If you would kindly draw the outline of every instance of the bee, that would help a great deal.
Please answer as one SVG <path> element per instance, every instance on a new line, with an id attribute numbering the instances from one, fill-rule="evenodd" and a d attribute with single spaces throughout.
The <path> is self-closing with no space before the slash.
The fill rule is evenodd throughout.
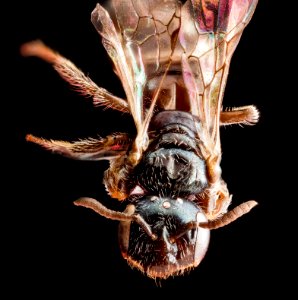
<path id="1" fill-rule="evenodd" d="M 163 279 L 181 274 L 198 266 L 204 257 L 209 246 L 210 230 L 225 226 L 251 210 L 258 202 L 250 200 L 228 211 L 232 197 L 221 175 L 221 157 L 220 126 L 230 124 L 252 125 L 258 122 L 259 112 L 255 105 L 250 105 L 226 110 L 221 107 L 232 55 L 246 26 L 251 19 L 257 5 L 258 0 L 189 0 L 182 2 L 175 0 L 110 0 L 105 7 L 97 4 L 91 15 L 91 20 L 102 39 L 102 43 L 112 61 L 115 72 L 122 84 L 126 99 L 121 98 L 98 86 L 70 61 L 38 40 L 21 45 L 21 55 L 38 57 L 53 65 L 56 71 L 76 90 L 85 96 L 92 97 L 94 105 L 110 108 L 131 115 L 136 129 L 135 133 L 115 133 L 102 138 L 87 138 L 72 142 L 56 140 L 48 140 L 28 134 L 26 139 L 51 151 L 73 159 L 86 160 L 109 160 L 109 167 L 104 173 L 103 183 L 109 196 L 127 204 L 123 212 L 109 209 L 94 198 L 83 197 L 75 201 L 75 205 L 89 208 L 105 218 L 119 221 L 119 244 L 122 255 L 131 267 L 135 267 L 149 277 L 155 279 Z"/>

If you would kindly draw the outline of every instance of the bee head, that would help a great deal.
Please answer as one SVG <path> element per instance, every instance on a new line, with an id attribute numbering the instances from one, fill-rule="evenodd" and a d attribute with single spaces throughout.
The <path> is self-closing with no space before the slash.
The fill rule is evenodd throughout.
<path id="1" fill-rule="evenodd" d="M 207 219 L 200 207 L 192 201 L 180 198 L 174 199 L 164 197 L 148 196 L 139 199 L 134 202 L 134 214 L 140 215 L 150 227 L 151 231 L 155 238 L 153 239 L 140 225 L 135 222 L 120 222 L 119 233 L 119 239 L 121 251 L 123 256 L 132 267 L 137 267 L 148 276 L 152 278 L 166 278 L 170 276 L 181 274 L 185 271 L 195 267 L 201 262 L 207 250 L 209 243 L 210 230 L 199 226 L 199 224 L 207 222 Z"/>

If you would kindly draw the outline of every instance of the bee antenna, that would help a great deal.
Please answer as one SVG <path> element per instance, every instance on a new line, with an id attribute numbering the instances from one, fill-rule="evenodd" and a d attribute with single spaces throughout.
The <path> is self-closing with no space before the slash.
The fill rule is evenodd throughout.
<path id="1" fill-rule="evenodd" d="M 214 220 L 212 220 L 206 223 L 200 223 L 199 226 L 205 228 L 212 229 L 216 229 L 227 225 L 231 223 L 243 215 L 247 213 L 254 207 L 259 203 L 255 202 L 257 201 L 251 200 L 241 204 L 230 211 L 224 214 L 219 218 Z"/>
<path id="2" fill-rule="evenodd" d="M 106 218 L 114 220 L 122 221 L 134 221 L 139 224 L 146 233 L 153 240 L 157 240 L 157 235 L 153 234 L 149 224 L 138 214 L 134 214 L 134 208 L 133 206 L 132 213 L 132 214 L 129 213 L 116 211 L 109 209 L 96 200 L 92 198 L 87 197 L 79 198 L 79 199 L 73 202 L 77 206 L 81 206 L 92 209 L 93 210 L 97 213 Z"/>

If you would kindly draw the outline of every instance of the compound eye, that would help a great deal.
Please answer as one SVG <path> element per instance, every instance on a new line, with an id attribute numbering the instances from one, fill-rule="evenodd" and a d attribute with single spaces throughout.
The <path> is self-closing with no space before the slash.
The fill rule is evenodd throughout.
<path id="1" fill-rule="evenodd" d="M 197 266 L 201 262 L 205 255 L 207 251 L 209 245 L 210 235 L 210 231 L 209 229 L 200 227 L 199 224 L 208 222 L 207 218 L 204 213 L 198 212 L 196 217 L 198 226 L 197 225 L 196 241 L 194 253 L 194 257 L 195 265 Z"/>

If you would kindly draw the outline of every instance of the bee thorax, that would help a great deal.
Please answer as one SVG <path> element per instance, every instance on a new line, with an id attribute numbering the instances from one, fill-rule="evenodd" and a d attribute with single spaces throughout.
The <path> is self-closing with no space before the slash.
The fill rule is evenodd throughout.
<path id="1" fill-rule="evenodd" d="M 200 155 L 200 150 L 195 139 L 199 134 L 193 130 L 200 128 L 198 120 L 188 113 L 177 111 L 166 111 L 158 114 L 152 122 L 151 141 L 147 150 L 143 155 L 143 158 L 136 170 L 137 181 L 148 191 L 165 195 L 190 194 L 196 194 L 201 192 L 208 184 L 206 172 L 206 165 L 204 160 Z"/>

